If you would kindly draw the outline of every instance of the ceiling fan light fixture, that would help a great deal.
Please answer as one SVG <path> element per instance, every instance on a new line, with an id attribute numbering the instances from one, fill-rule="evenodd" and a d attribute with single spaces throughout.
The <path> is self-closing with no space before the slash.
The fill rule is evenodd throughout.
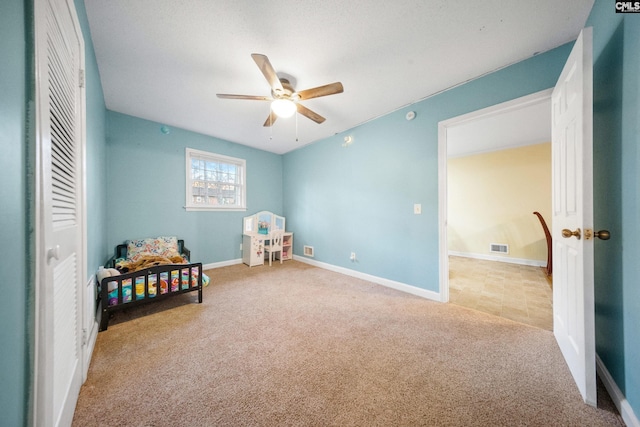
<path id="1" fill-rule="evenodd" d="M 265 55 L 253 53 L 252 57 L 269 84 L 271 91 L 271 97 L 264 96 L 229 94 L 217 94 L 218 98 L 228 99 L 249 100 L 271 101 L 270 108 L 270 113 L 262 127 L 270 127 L 280 117 L 285 118 L 290 117 L 297 112 L 301 115 L 319 124 L 324 122 L 325 118 L 298 102 L 320 97 L 342 93 L 344 90 L 342 83 L 336 82 L 329 84 L 300 91 L 295 90 L 289 79 L 278 76 L 269 60 Z"/>
<path id="2" fill-rule="evenodd" d="M 285 118 L 291 117 L 297 110 L 296 105 L 293 101 L 286 99 L 275 99 L 271 104 L 271 109 L 278 117 Z"/>

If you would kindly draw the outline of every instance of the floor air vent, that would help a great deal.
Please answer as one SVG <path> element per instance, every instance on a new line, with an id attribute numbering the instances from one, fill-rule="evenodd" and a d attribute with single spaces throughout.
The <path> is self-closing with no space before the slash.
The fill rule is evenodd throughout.
<path id="1" fill-rule="evenodd" d="M 509 248 L 507 244 L 503 244 L 491 243 L 490 246 L 490 252 L 493 253 L 508 254 L 509 252 Z"/>

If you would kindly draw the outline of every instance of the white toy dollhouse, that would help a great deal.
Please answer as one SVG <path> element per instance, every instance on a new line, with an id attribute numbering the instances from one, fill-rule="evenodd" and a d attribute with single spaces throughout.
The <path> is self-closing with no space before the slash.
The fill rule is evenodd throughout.
<path id="1" fill-rule="evenodd" d="M 244 263 L 250 266 L 263 265 L 265 260 L 265 255 L 269 255 L 268 256 L 270 266 L 274 256 L 281 261 L 292 259 L 293 253 L 293 232 L 285 232 L 285 218 L 268 211 L 262 211 L 250 216 L 244 217 L 243 222 L 243 230 L 242 259 Z"/>

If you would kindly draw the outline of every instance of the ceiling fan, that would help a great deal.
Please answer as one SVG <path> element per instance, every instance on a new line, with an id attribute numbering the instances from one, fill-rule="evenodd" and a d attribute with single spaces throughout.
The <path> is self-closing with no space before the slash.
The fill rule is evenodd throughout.
<path id="1" fill-rule="evenodd" d="M 291 117 L 296 111 L 306 117 L 320 124 L 326 119 L 298 102 L 310 99 L 335 94 L 342 93 L 344 89 L 341 83 L 337 82 L 297 92 L 287 79 L 278 77 L 267 56 L 255 53 L 251 55 L 270 85 L 272 97 L 260 96 L 225 94 L 217 94 L 217 97 L 225 99 L 257 100 L 266 101 L 271 101 L 271 111 L 263 126 L 267 127 L 272 125 L 278 117 Z"/>

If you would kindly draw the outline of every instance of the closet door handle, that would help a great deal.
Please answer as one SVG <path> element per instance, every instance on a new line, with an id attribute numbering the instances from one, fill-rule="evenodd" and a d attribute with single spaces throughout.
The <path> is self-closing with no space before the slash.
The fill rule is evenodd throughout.
<path id="1" fill-rule="evenodd" d="M 61 246 L 57 245 L 55 247 L 48 249 L 47 254 L 47 263 L 50 263 L 51 259 L 54 258 L 59 261 L 60 251 L 60 247 Z"/>

